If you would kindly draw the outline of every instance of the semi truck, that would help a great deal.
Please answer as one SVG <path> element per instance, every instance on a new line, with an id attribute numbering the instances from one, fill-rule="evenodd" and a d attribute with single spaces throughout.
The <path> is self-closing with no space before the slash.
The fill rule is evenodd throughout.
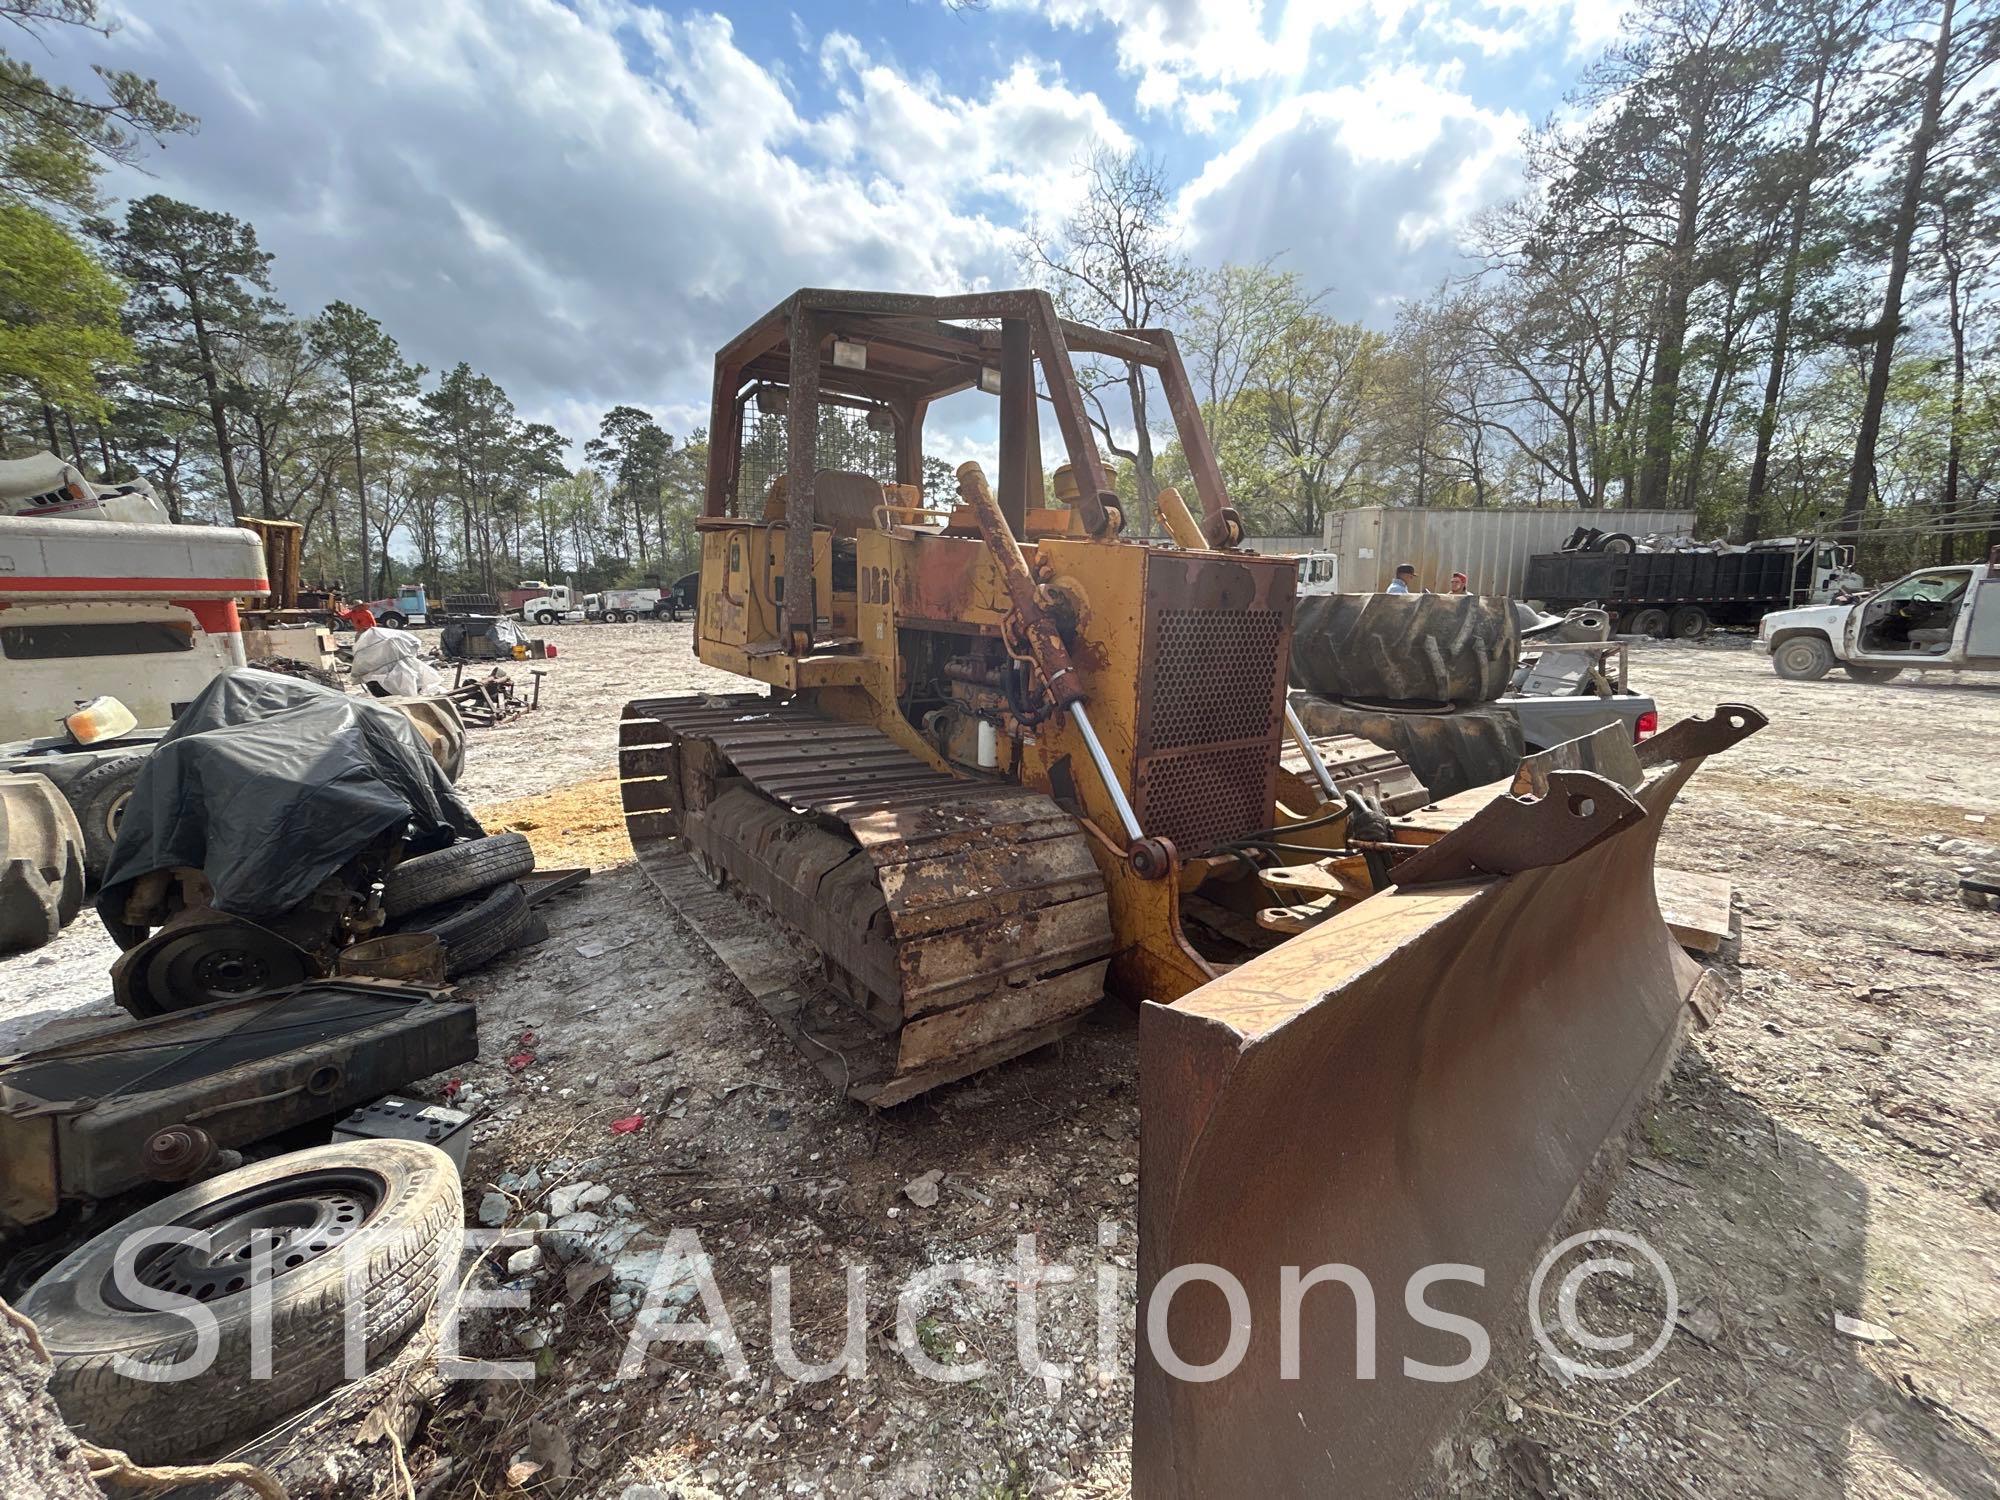
<path id="1" fill-rule="evenodd" d="M 1521 596 L 1557 613 L 1595 603 L 1614 613 L 1618 633 L 1697 640 L 1715 626 L 1755 626 L 1768 611 L 1828 601 L 1864 586 L 1853 568 L 1853 547 L 1800 538 L 1782 538 L 1740 549 L 1714 551 L 1686 549 L 1657 551 L 1565 550 L 1530 556 Z"/>

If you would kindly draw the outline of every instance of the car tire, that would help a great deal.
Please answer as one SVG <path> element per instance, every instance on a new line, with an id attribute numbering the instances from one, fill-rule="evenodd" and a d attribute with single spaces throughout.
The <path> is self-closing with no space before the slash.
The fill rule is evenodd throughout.
<path id="1" fill-rule="evenodd" d="M 536 624 L 549 627 L 557 622 L 557 616 L 553 611 L 543 610 L 536 613 L 534 617 Z"/>
<path id="2" fill-rule="evenodd" d="M 1603 537 L 1595 550 L 1611 555 L 1629 555 L 1635 551 L 1635 541 L 1629 534 L 1613 533 Z"/>
<path id="3" fill-rule="evenodd" d="M 418 1142 L 374 1140 L 322 1146 L 253 1163 L 184 1189 L 116 1223 L 67 1256 L 31 1288 L 17 1307 L 36 1323 L 52 1362 L 50 1389 L 70 1425 L 86 1440 L 128 1453 L 140 1464 L 178 1463 L 261 1431 L 345 1381 L 347 1282 L 354 1281 L 369 1361 L 394 1349 L 423 1319 L 458 1266 L 464 1239 L 464 1203 L 458 1171 L 444 1151 Z M 113 1273 L 122 1246 L 139 1233 L 176 1226 L 213 1232 L 217 1248 L 240 1236 L 244 1250 L 272 1217 L 291 1222 L 292 1230 L 274 1246 L 267 1296 L 248 1285 L 256 1261 L 246 1257 L 239 1277 L 227 1260 L 179 1252 L 169 1244 L 128 1257 L 134 1273 L 160 1300 L 181 1286 L 215 1319 L 217 1346 L 205 1366 L 185 1378 L 145 1380 L 123 1372 L 133 1362 L 172 1367 L 196 1354 L 197 1328 L 178 1312 L 145 1309 L 118 1292 Z M 271 1379 L 252 1375 L 253 1327 L 268 1330 Z"/>
<path id="4" fill-rule="evenodd" d="M 481 968 L 508 951 L 544 940 L 548 933 L 540 917 L 528 903 L 524 889 L 512 880 L 480 894 L 436 906 L 391 923 L 394 932 L 430 932 L 438 937 L 445 950 L 446 976 L 453 977 Z"/>
<path id="5" fill-rule="evenodd" d="M 91 886 L 99 885 L 110 860 L 124 812 L 146 758 L 142 756 L 124 756 L 93 766 L 63 789 L 78 822 L 83 837 L 85 870 Z"/>
<path id="6" fill-rule="evenodd" d="M 456 843 L 437 851 L 407 859 L 392 867 L 385 876 L 382 903 L 385 914 L 394 919 L 508 882 L 534 870 L 534 853 L 525 834 L 507 832 Z"/>
<path id="7" fill-rule="evenodd" d="M 1666 610 L 1658 608 L 1642 608 L 1632 614 L 1629 621 L 1629 633 L 1656 638 L 1664 637 L 1669 630 L 1670 616 Z"/>
<path id="8" fill-rule="evenodd" d="M 1702 639 L 1711 629 L 1712 621 L 1707 611 L 1698 605 L 1685 605 L 1675 609 L 1669 617 L 1667 633 L 1673 639 L 1690 641 Z"/>
<path id="9" fill-rule="evenodd" d="M 1842 664 L 1846 674 L 1855 681 L 1868 684 L 1885 684 L 1900 676 L 1904 669 L 1899 667 L 1882 667 L 1851 664 Z"/>
<path id="10" fill-rule="evenodd" d="M 1826 676 L 1835 663 L 1830 645 L 1823 638 L 1816 636 L 1795 636 L 1777 644 L 1772 653 L 1774 669 L 1780 677 L 1797 681 L 1817 680 Z"/>

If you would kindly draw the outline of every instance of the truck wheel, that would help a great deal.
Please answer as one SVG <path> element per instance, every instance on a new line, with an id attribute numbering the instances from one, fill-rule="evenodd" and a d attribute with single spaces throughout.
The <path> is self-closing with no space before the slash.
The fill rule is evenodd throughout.
<path id="1" fill-rule="evenodd" d="M 391 1350 L 422 1321 L 462 1254 L 464 1206 L 459 1176 L 449 1156 L 427 1143 L 375 1140 L 316 1147 L 248 1165 L 185 1189 L 121 1220 L 63 1259 L 17 1305 L 39 1328 L 52 1362 L 50 1390 L 77 1433 L 145 1464 L 175 1463 L 261 1430 L 343 1382 L 347 1287 L 350 1271 L 370 1361 Z M 147 1300 L 196 1303 L 213 1316 L 217 1343 L 205 1365 L 197 1358 L 197 1329 L 180 1313 L 148 1309 L 119 1290 L 114 1271 L 122 1247 L 138 1234 L 170 1228 L 205 1234 L 206 1241 L 149 1245 L 130 1257 L 127 1281 L 148 1288 Z M 121 1372 L 120 1365 L 168 1367 L 188 1365 L 187 1378 L 143 1379 Z M 252 1350 L 268 1330 L 271 1378 L 255 1378 Z M 253 1294 L 261 1246 L 269 1246 L 269 1271 Z"/>
<path id="2" fill-rule="evenodd" d="M 534 870 L 534 854 L 525 833 L 507 832 L 486 837 L 461 841 L 434 852 L 409 858 L 392 867 L 385 877 L 382 904 L 386 916 L 399 917 L 490 888 Z"/>
<path id="3" fill-rule="evenodd" d="M 1669 618 L 1667 634 L 1677 640 L 1698 640 L 1705 636 L 1711 627 L 1712 622 L 1706 610 L 1697 605 L 1684 605 L 1674 610 Z"/>
<path id="4" fill-rule="evenodd" d="M 1633 553 L 1635 549 L 1634 539 L 1628 534 L 1620 533 L 1614 533 L 1604 536 L 1595 549 L 1603 553 L 1617 555 L 1628 555 Z"/>
<path id="5" fill-rule="evenodd" d="M 1847 675 L 1855 681 L 1871 684 L 1881 684 L 1889 682 L 1899 676 L 1903 669 L 1899 667 L 1879 667 L 1850 664 L 1843 664 L 1843 668 Z"/>
<path id="6" fill-rule="evenodd" d="M 1667 611 L 1657 608 L 1643 608 L 1633 613 L 1629 621 L 1629 633 L 1656 638 L 1666 636 L 1670 622 Z"/>
<path id="7" fill-rule="evenodd" d="M 1829 643 L 1819 636 L 1795 636 L 1777 646 L 1773 654 L 1773 664 L 1778 675 L 1789 680 L 1816 680 L 1825 677 L 1835 663 Z"/>
<path id="8" fill-rule="evenodd" d="M 408 621 L 406 616 L 396 611 L 389 611 L 379 618 L 378 623 L 387 627 L 395 629 L 401 629 L 406 628 Z"/>
<path id="9" fill-rule="evenodd" d="M 510 950 L 544 940 L 548 932 L 540 917 L 528 904 L 525 891 L 511 880 L 479 895 L 433 907 L 392 924 L 397 932 L 430 932 L 444 945 L 447 976 L 453 977 L 479 969 Z"/>
<path id="10" fill-rule="evenodd" d="M 94 765 L 63 790 L 75 813 L 83 836 L 86 874 L 92 885 L 101 885 L 131 793 L 144 763 L 144 756 L 126 756 Z"/>
<path id="11" fill-rule="evenodd" d="M 557 616 L 553 611 L 543 610 L 537 612 L 534 618 L 538 625 L 547 626 L 555 624 L 557 620 Z"/>

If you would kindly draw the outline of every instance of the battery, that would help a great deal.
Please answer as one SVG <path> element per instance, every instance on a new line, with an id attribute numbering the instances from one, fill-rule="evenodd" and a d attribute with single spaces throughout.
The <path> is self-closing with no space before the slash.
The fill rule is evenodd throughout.
<path id="1" fill-rule="evenodd" d="M 468 1112 L 390 1095 L 354 1110 L 333 1128 L 332 1140 L 393 1139 L 419 1141 L 439 1147 L 451 1157 L 462 1176 L 466 1169 L 472 1117 Z"/>

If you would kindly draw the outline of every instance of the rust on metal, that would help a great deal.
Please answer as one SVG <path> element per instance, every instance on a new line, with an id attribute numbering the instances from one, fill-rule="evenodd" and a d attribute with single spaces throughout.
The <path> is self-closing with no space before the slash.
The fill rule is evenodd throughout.
<path id="1" fill-rule="evenodd" d="M 1644 813 L 1632 792 L 1605 777 L 1583 771 L 1557 770 L 1546 773 L 1544 793 L 1524 795 L 1508 790 L 1492 797 L 1480 811 L 1446 836 L 1414 852 L 1395 867 L 1396 886 L 1406 889 L 1487 875 L 1511 875 L 1530 868 L 1566 862 L 1597 843 L 1643 820 Z"/>
<path id="2" fill-rule="evenodd" d="M 641 700 L 628 705 L 621 728 L 622 796 L 642 871 L 679 907 L 691 902 L 685 855 L 756 900 L 815 946 L 850 1014 L 828 1022 L 808 1022 L 809 1002 L 791 987 L 745 983 L 838 1088 L 879 1108 L 1056 1038 L 1101 998 L 1112 941 L 1104 881 L 1077 821 L 1044 796 L 1015 784 L 968 780 L 936 770 L 873 728 L 832 719 L 799 703 L 742 694 Z"/>
<path id="3" fill-rule="evenodd" d="M 1132 1491 L 1143 1500 L 1235 1494 L 1403 1494 L 1424 1470 L 1432 1447 L 1483 1387 L 1409 1379 L 1403 1360 L 1448 1367 L 1466 1356 L 1466 1340 L 1398 1315 L 1409 1278 L 1431 1266 L 1478 1266 L 1484 1285 L 1459 1280 L 1430 1292 L 1430 1305 L 1498 1331 L 1514 1326 L 1519 1288 L 1599 1161 L 1673 1062 L 1705 972 L 1672 939 L 1653 894 L 1653 858 L 1663 816 L 1699 759 L 1669 761 L 1630 795 L 1644 815 L 1556 863 L 1537 862 L 1531 847 L 1499 860 L 1471 817 L 1438 841 L 1440 862 L 1515 864 L 1519 872 L 1384 892 L 1317 925 L 1173 1004 L 1141 1010 L 1140 1335 Z M 1283 1277 L 1335 1263 L 1365 1275 L 1382 1309 L 1367 1357 L 1380 1378 L 1359 1378 L 1355 1296 L 1339 1284 L 1306 1292 L 1290 1325 L 1303 1361 L 1287 1378 Z M 1171 1269 L 1219 1267 L 1246 1290 L 1248 1327 L 1212 1285 L 1185 1286 L 1161 1309 L 1151 1299 Z M 1156 1317 L 1174 1358 L 1196 1367 L 1218 1358 L 1241 1329 L 1245 1348 L 1228 1372 L 1201 1384 L 1171 1376 L 1146 1331 Z M 1480 851 L 1469 858 L 1449 854 L 1461 838 Z"/>
<path id="4" fill-rule="evenodd" d="M 1639 766 L 1649 768 L 1719 753 L 1766 726 L 1769 720 L 1761 711 L 1747 704 L 1723 703 L 1710 716 L 1689 716 L 1634 747 Z"/>
<path id="5" fill-rule="evenodd" d="M 1195 858 L 1221 842 L 1267 827 L 1271 820 L 1284 740 L 1285 671 L 1291 638 L 1291 598 L 1297 576 L 1289 565 L 1271 566 L 1266 560 L 1156 551 L 1150 555 L 1142 618 L 1133 803 L 1146 832 L 1169 839 L 1184 858 Z"/>
<path id="6" fill-rule="evenodd" d="M 998 569 L 1013 608 L 1014 620 L 1028 644 L 1053 701 L 1060 707 L 1080 701 L 1084 694 L 1058 627 L 1041 600 L 1040 592 L 1023 556 L 1014 533 L 991 492 L 979 464 L 970 461 L 958 467 L 957 478 L 960 495 L 973 510 L 983 540 Z"/>

